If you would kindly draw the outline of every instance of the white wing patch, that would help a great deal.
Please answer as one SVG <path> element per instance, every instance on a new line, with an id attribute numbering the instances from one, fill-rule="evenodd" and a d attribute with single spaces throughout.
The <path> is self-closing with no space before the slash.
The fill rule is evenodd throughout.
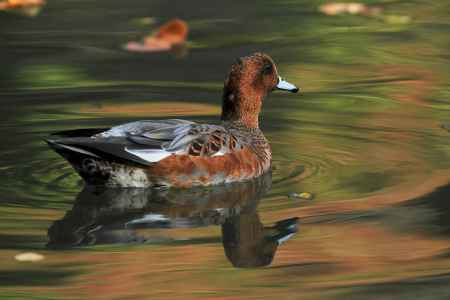
<path id="1" fill-rule="evenodd" d="M 125 151 L 138 157 L 148 162 L 157 162 L 175 153 L 171 152 L 161 149 L 139 149 L 131 150 L 125 147 Z"/>
<path id="2" fill-rule="evenodd" d="M 148 162 L 154 163 L 168 157 L 173 154 L 184 154 L 186 153 L 177 152 L 173 152 L 167 151 L 163 149 L 131 149 L 125 148 L 125 151 L 138 157 Z M 212 155 L 211 157 L 221 156 L 226 154 L 226 152 L 220 151 Z"/>

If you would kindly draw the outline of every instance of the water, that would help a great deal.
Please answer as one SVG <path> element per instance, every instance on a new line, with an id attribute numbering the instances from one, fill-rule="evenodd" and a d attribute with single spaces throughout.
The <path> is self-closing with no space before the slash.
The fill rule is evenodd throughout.
<path id="1" fill-rule="evenodd" d="M 0 168 L 2 176 L 0 214 L 0 294 L 2 299 L 238 299 L 243 298 L 320 299 L 446 299 L 450 297 L 449 183 L 450 179 L 450 133 L 440 125 L 450 123 L 449 20 L 450 7 L 447 1 L 366 1 L 384 8 L 380 16 L 326 16 L 317 11 L 322 1 L 212 1 L 74 1 L 50 1 L 35 18 L 14 14 L 0 13 L 0 96 L 2 103 L 0 111 Z M 85 190 L 81 181 L 66 162 L 46 146 L 42 139 L 55 131 L 87 127 L 105 127 L 133 120 L 176 117 L 203 122 L 218 122 L 222 84 L 229 66 L 236 58 L 256 51 L 268 52 L 276 61 L 281 75 L 302 88 L 301 95 L 274 93 L 265 101 L 261 124 L 274 152 L 272 179 L 240 185 L 190 191 L 124 192 Z M 157 25 L 144 25 L 150 16 L 158 25 L 174 16 L 185 19 L 191 27 L 187 54 L 182 57 L 170 53 L 134 54 L 122 51 L 120 46 L 131 40 L 137 40 Z M 28 251 L 42 254 L 46 258 L 35 263 L 15 261 L 14 255 Z M 287 197 L 290 193 L 312 192 L 313 201 Z"/>

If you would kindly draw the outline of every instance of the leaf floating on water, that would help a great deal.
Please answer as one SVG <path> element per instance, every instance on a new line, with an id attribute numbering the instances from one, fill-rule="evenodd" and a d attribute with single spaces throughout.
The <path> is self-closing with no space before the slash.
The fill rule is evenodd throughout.
<path id="1" fill-rule="evenodd" d="M 368 6 L 362 3 L 351 2 L 345 3 L 338 3 L 332 2 L 319 6 L 319 11 L 327 15 L 333 16 L 343 14 L 361 15 L 372 16 L 379 15 L 382 11 L 382 7 L 372 6 Z"/>
<path id="2" fill-rule="evenodd" d="M 185 44 L 189 31 L 187 23 L 182 20 L 178 19 L 174 19 L 164 24 L 164 25 L 159 28 L 157 32 L 149 36 L 144 38 L 142 42 L 138 42 L 132 41 L 127 43 L 124 47 L 127 50 L 133 52 L 155 52 L 166 51 L 171 50 Z"/>
<path id="3" fill-rule="evenodd" d="M 1 1 L 0 4 L 0 9 L 6 9 L 4 10 L 10 9 L 14 9 L 32 6 L 40 6 L 45 4 L 45 0 L 8 0 L 4 1 Z"/>
<path id="4" fill-rule="evenodd" d="M 332 2 L 319 6 L 319 11 L 326 15 L 333 16 L 346 14 L 355 15 L 359 15 L 371 17 L 376 17 L 388 24 L 396 25 L 400 25 L 407 24 L 411 22 L 411 17 L 404 15 L 382 15 L 383 9 L 377 6 L 369 6 L 365 4 L 361 3 L 354 2 L 342 3 L 336 3 Z"/>
<path id="5" fill-rule="evenodd" d="M 312 193 L 306 192 L 299 193 L 293 192 L 292 192 L 288 194 L 289 199 L 290 198 L 293 198 L 305 200 L 312 200 L 313 198 L 314 197 Z"/>
<path id="6" fill-rule="evenodd" d="M 16 255 L 15 258 L 17 261 L 26 262 L 35 262 L 40 261 L 44 259 L 44 256 L 40 254 L 32 252 L 24 252 L 26 253 L 21 253 Z"/>
<path id="7" fill-rule="evenodd" d="M 307 192 L 302 192 L 304 193 L 300 193 L 299 197 L 304 199 L 311 200 L 312 200 L 313 196 L 312 194 Z"/>
<path id="8" fill-rule="evenodd" d="M 27 16 L 33 17 L 37 15 L 40 11 L 42 6 L 46 4 L 45 0 L 7 0 L 5 1 L 0 1 L 0 10 L 16 12 Z"/>

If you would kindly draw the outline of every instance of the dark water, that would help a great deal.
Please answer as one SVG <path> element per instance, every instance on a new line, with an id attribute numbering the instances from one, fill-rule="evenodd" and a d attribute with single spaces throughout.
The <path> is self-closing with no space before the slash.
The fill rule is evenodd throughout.
<path id="1" fill-rule="evenodd" d="M 383 9 L 380 15 L 324 15 L 317 10 L 322 1 L 97 1 L 50 1 L 35 18 L 0 11 L 0 138 L 0 167 L 2 182 L 0 186 L 0 299 L 239 299 L 243 298 L 318 299 L 450 299 L 450 190 L 450 136 L 444 125 L 450 123 L 450 4 L 446 1 L 366 1 Z M 222 84 L 231 63 L 238 57 L 257 51 L 267 52 L 276 60 L 280 74 L 303 89 L 300 95 L 273 94 L 265 101 L 261 125 L 274 150 L 273 177 L 236 185 L 188 191 L 124 191 L 83 189 L 83 184 L 67 163 L 41 141 L 53 131 L 79 128 L 109 126 L 139 119 L 182 118 L 203 122 L 218 122 Z M 137 40 L 172 17 L 184 18 L 190 26 L 188 52 L 182 57 L 172 53 L 135 54 L 120 49 L 127 41 Z M 14 257 L 24 251 L 45 255 L 39 262 L 18 262 Z M 290 193 L 312 192 L 313 201 L 287 197 Z"/>

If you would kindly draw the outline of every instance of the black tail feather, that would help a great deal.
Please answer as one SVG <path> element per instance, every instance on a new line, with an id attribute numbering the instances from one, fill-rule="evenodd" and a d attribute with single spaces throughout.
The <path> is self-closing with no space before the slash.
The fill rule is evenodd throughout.
<path id="1" fill-rule="evenodd" d="M 52 136 L 67 137 L 89 137 L 96 134 L 109 130 L 111 128 L 83 128 L 85 129 L 80 129 L 68 130 L 56 132 L 51 134 Z"/>

